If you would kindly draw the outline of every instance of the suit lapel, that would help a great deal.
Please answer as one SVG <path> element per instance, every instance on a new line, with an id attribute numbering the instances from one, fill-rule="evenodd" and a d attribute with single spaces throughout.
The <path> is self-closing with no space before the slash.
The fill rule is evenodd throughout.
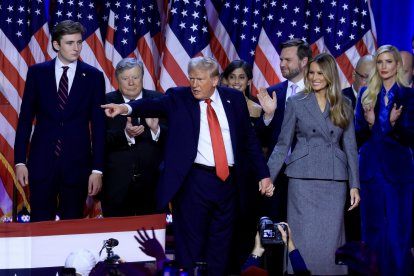
<path id="1" fill-rule="evenodd" d="M 77 63 L 75 75 L 73 81 L 71 88 L 69 92 L 68 100 L 64 111 L 65 113 L 69 112 L 69 111 L 73 104 L 71 103 L 76 103 L 80 102 L 83 96 L 84 91 L 83 87 L 83 83 L 86 76 L 86 72 L 84 70 L 83 63 L 79 60 Z"/>
<path id="2" fill-rule="evenodd" d="M 324 115 L 320 110 L 316 97 L 313 93 L 309 93 L 307 99 L 305 103 L 305 107 L 315 120 L 326 137 L 329 138 L 329 133 L 326 122 L 326 119 Z M 329 104 L 327 101 L 327 106 L 324 108 L 329 108 L 328 104 Z"/>
<path id="3" fill-rule="evenodd" d="M 49 64 L 48 65 L 48 70 L 46 74 L 44 75 L 49 76 L 51 76 L 53 80 L 51 81 L 44 81 L 43 91 L 45 91 L 45 93 L 50 93 L 50 95 L 46 95 L 46 99 L 50 100 L 51 98 L 52 100 L 51 102 L 55 108 L 57 114 L 61 113 L 60 112 L 60 111 L 58 103 L 58 98 L 56 81 L 55 66 L 56 58 L 52 60 L 51 60 Z"/>
<path id="4" fill-rule="evenodd" d="M 284 114 L 287 97 L 287 95 L 288 81 L 285 81 L 282 86 L 281 89 L 276 90 L 277 102 L 277 113 L 282 115 Z M 278 118 L 281 118 L 279 115 Z M 280 123 L 281 125 L 281 122 Z"/>
<path id="5" fill-rule="evenodd" d="M 198 142 L 200 131 L 200 105 L 199 100 L 195 99 L 192 94 L 190 86 L 186 91 L 188 93 L 188 97 L 185 98 L 185 106 L 188 110 L 190 113 L 190 118 L 192 118 L 193 128 L 193 134 L 195 138 L 195 142 L 196 140 Z"/>

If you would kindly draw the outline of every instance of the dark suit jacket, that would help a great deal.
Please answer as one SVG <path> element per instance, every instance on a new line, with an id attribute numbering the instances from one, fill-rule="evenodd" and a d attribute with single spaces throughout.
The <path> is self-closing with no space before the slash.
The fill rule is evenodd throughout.
<path id="1" fill-rule="evenodd" d="M 26 163 L 27 152 L 33 123 L 36 117 L 36 125 L 30 143 L 30 151 L 28 156 L 27 165 L 29 172 L 29 178 L 42 181 L 50 175 L 53 165 L 55 145 L 59 138 L 62 142 L 61 160 L 65 179 L 69 183 L 86 183 L 92 169 L 103 171 L 105 135 L 105 115 L 100 105 L 105 103 L 105 85 L 103 73 L 88 64 L 78 61 L 75 75 L 64 111 L 59 110 L 57 89 L 55 77 L 55 59 L 32 66 L 28 71 L 15 140 L 15 163 Z"/>
<path id="2" fill-rule="evenodd" d="M 128 117 L 122 116 L 117 117 L 107 119 L 106 144 L 106 157 L 105 164 L 104 185 L 103 189 L 108 196 L 121 200 L 125 198 L 128 191 L 128 187 L 134 174 L 140 174 L 140 183 L 146 184 L 151 183 L 155 188 L 159 169 L 159 165 L 162 159 L 163 148 L 166 132 L 166 125 L 160 121 L 160 126 L 161 130 L 159 140 L 153 142 L 151 131 L 147 125 L 145 119 L 140 119 L 140 124 L 145 125 L 145 132 L 135 138 L 135 144 L 129 146 L 124 131 Z M 113 103 L 120 104 L 125 102 L 120 91 L 114 91 L 106 94 L 107 103 Z M 160 92 L 143 89 L 141 93 L 144 99 L 151 99 L 163 96 Z M 145 197 L 151 195 L 141 195 Z"/>
<path id="3" fill-rule="evenodd" d="M 146 99 L 130 102 L 132 109 L 132 116 L 153 117 L 168 116 L 168 130 L 164 159 L 164 166 L 158 189 L 158 208 L 164 208 L 181 187 L 196 158 L 200 128 L 200 112 L 199 101 L 194 98 L 189 87 L 170 88 L 164 97 L 153 99 Z M 268 177 L 269 173 L 256 136 L 250 122 L 247 106 L 243 94 L 233 89 L 221 87 L 216 87 L 222 101 L 229 125 L 235 162 L 235 174 L 240 202 L 242 208 L 246 194 L 245 181 L 248 163 L 252 164 L 258 180 Z"/>
<path id="4" fill-rule="evenodd" d="M 276 85 L 270 86 L 267 90 L 271 97 L 273 92 L 276 92 L 277 102 L 277 108 L 275 112 L 274 116 L 272 120 L 268 126 L 265 125 L 263 119 L 263 115 L 257 120 L 255 125 L 256 131 L 262 142 L 264 147 L 268 147 L 268 153 L 267 158 L 269 157 L 273 150 L 278 140 L 284 116 L 286 97 L 288 86 L 288 82 L 287 80 L 283 82 Z"/>
<path id="5" fill-rule="evenodd" d="M 356 99 L 352 86 L 348 87 L 342 90 L 343 95 L 345 95 L 347 97 L 351 100 L 353 109 L 355 110 L 356 103 Z"/>
<path id="6" fill-rule="evenodd" d="M 403 105 L 402 113 L 389 133 L 382 133 L 379 116 L 381 92 L 378 95 L 375 107 L 375 122 L 371 131 L 364 117 L 363 107 L 361 103 L 361 98 L 366 90 L 365 86 L 361 91 L 357 104 L 356 113 L 356 122 L 355 126 L 357 141 L 360 148 L 359 156 L 360 174 L 361 181 L 368 181 L 375 176 L 376 168 L 379 166 L 387 179 L 391 182 L 398 183 L 414 183 L 414 167 L 413 154 L 411 148 L 414 144 L 414 90 L 411 88 L 401 87 L 397 87 L 393 102 L 397 104 L 397 108 Z"/>

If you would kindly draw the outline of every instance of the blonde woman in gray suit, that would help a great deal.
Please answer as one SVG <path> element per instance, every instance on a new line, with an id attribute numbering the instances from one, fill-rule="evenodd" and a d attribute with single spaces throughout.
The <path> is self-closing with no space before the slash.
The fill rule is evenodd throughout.
<path id="1" fill-rule="evenodd" d="M 288 222 L 295 235 L 295 240 L 310 271 L 315 275 L 342 275 L 347 274 L 347 267 L 335 264 L 335 250 L 345 243 L 344 222 L 344 216 L 343 212 L 349 183 L 351 202 L 350 211 L 358 206 L 360 201 L 359 190 L 359 179 L 356 142 L 354 129 L 352 108 L 348 100 L 343 97 L 340 89 L 338 72 L 335 60 L 330 54 L 322 53 L 309 62 L 305 74 L 305 90 L 291 97 L 287 101 L 281 133 L 273 152 L 268 162 L 272 179 L 275 179 L 285 161 L 287 165 L 286 174 L 289 178 L 288 207 Z M 293 273 L 290 263 L 287 272 Z"/>

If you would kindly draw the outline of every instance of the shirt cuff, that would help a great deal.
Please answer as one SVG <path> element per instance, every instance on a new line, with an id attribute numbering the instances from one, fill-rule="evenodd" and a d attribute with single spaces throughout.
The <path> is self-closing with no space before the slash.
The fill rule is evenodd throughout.
<path id="1" fill-rule="evenodd" d="M 135 139 L 134 137 L 130 137 L 127 133 L 126 130 L 124 130 L 125 136 L 127 140 L 129 146 L 133 145 L 134 143 L 135 145 Z"/>
<path id="2" fill-rule="evenodd" d="M 102 175 L 103 174 L 102 171 L 98 170 L 92 170 L 92 173 L 98 174 Z"/>
<path id="3" fill-rule="evenodd" d="M 154 134 L 152 130 L 150 130 L 153 141 L 158 142 L 160 135 L 160 127 L 158 124 L 158 128 L 156 133 Z"/>
<path id="4" fill-rule="evenodd" d="M 23 163 L 18 163 L 14 165 L 16 166 L 15 167 L 21 166 L 25 166 L 27 164 Z"/>
<path id="5" fill-rule="evenodd" d="M 122 104 L 120 104 L 126 106 L 128 110 L 128 112 L 123 114 L 120 114 L 126 116 L 127 116 L 131 114 L 132 112 L 132 107 L 128 104 L 124 104 L 126 103 Z"/>
<path id="6" fill-rule="evenodd" d="M 263 120 L 265 125 L 268 126 L 269 126 L 269 125 L 271 122 L 274 116 L 274 114 L 270 117 L 272 118 L 266 119 L 265 118 L 264 114 L 263 116 Z"/>

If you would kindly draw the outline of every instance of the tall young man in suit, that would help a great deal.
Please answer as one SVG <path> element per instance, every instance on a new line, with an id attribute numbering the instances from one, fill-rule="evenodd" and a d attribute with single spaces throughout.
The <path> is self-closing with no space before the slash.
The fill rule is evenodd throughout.
<path id="1" fill-rule="evenodd" d="M 105 132 L 105 116 L 100 106 L 105 100 L 105 86 L 103 74 L 93 67 L 78 60 L 82 47 L 83 26 L 77 22 L 67 20 L 61 22 L 55 26 L 52 32 L 52 45 L 57 54 L 55 59 L 32 66 L 28 70 L 14 146 L 15 152 L 16 174 L 17 179 L 22 186 L 29 185 L 30 193 L 31 221 L 54 220 L 57 214 L 63 219 L 77 219 L 83 217 L 83 209 L 87 195 L 95 195 L 101 190 L 104 152 Z M 36 121 L 32 137 L 32 125 Z"/>
<path id="2" fill-rule="evenodd" d="M 253 164 L 260 190 L 265 196 L 272 196 L 274 188 L 269 178 L 269 173 L 262 154 L 260 146 L 250 123 L 247 105 L 242 93 L 233 89 L 217 86 L 219 79 L 218 64 L 213 58 L 197 57 L 190 60 L 188 68 L 190 87 L 178 87 L 167 90 L 166 95 L 156 99 L 143 99 L 122 105 L 108 104 L 104 106 L 107 116 L 113 117 L 119 114 L 148 117 L 168 116 L 168 131 L 164 159 L 164 167 L 158 189 L 158 207 L 163 208 L 172 200 L 174 220 L 174 232 L 176 244 L 176 256 L 179 263 L 191 270 L 196 261 L 207 261 L 211 275 L 224 275 L 227 263 L 234 218 L 237 207 L 249 208 L 243 204 L 246 193 L 245 183 L 247 166 Z"/>
<path id="3" fill-rule="evenodd" d="M 166 132 L 166 124 L 160 124 L 158 118 L 135 118 L 119 116 L 113 119 L 107 117 L 105 174 L 103 178 L 103 186 L 101 196 L 102 211 L 105 217 L 143 215 L 156 213 L 156 201 L 155 192 L 158 180 L 159 165 L 162 159 L 163 148 Z M 107 103 L 127 103 L 132 100 L 161 97 L 163 94 L 143 88 L 143 78 L 144 70 L 142 61 L 132 58 L 124 58 L 117 64 L 115 72 L 119 87 L 118 90 L 106 94 Z"/>
<path id="4" fill-rule="evenodd" d="M 374 62 L 373 56 L 369 54 L 364 56 L 359 59 L 355 68 L 352 74 L 352 78 L 353 82 L 351 86 L 342 90 L 343 94 L 351 100 L 353 108 L 355 111 L 356 101 L 360 88 L 367 85 L 367 81 L 369 76 L 375 65 Z"/>

